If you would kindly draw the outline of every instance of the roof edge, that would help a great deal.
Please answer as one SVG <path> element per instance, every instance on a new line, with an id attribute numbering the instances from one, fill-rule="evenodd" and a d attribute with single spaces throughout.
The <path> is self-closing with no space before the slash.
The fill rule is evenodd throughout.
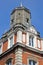
<path id="1" fill-rule="evenodd" d="M 5 55 L 9 53 L 11 51 L 17 48 L 18 47 L 24 48 L 28 50 L 32 51 L 41 55 L 43 55 L 43 51 L 40 51 L 36 49 L 29 47 L 21 43 L 18 42 L 9 49 L 0 55 L 0 59 L 1 58 Z"/>

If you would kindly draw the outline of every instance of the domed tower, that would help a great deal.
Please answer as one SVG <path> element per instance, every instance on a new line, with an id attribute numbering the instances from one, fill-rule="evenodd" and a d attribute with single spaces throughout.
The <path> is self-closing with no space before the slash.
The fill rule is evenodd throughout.
<path id="1" fill-rule="evenodd" d="M 11 28 L 14 27 L 14 28 L 17 27 L 18 28 L 29 29 L 29 28 L 31 24 L 30 19 L 31 19 L 31 15 L 30 10 L 24 7 L 25 6 L 21 6 L 16 8 L 12 11 L 11 16 Z"/>
<path id="2" fill-rule="evenodd" d="M 10 25 L 10 29 L 6 32 L 5 32 L 0 40 L 0 65 L 43 65 L 43 39 L 41 38 L 40 37 L 40 33 L 36 31 L 35 27 L 32 25 L 31 24 L 31 15 L 30 10 L 24 7 L 25 6 L 21 6 L 16 8 L 12 11 L 11 16 Z"/>
<path id="3" fill-rule="evenodd" d="M 25 45 L 27 41 L 28 44 L 29 40 L 28 41 L 29 37 L 28 38 L 29 35 L 27 31 L 30 30 L 31 23 L 30 19 L 31 21 L 31 15 L 30 10 L 24 7 L 25 6 L 21 6 L 16 8 L 12 11 L 11 16 L 11 24 L 10 22 L 11 27 L 10 25 L 11 29 L 13 28 L 15 32 L 14 31 L 14 35 L 16 31 L 17 36 L 15 37 L 17 37 L 16 42 L 16 44 L 21 44 L 19 45 L 24 44 Z M 20 48 L 19 48 L 18 46 L 18 51 L 16 48 L 15 53 L 16 54 L 15 57 L 16 61 L 15 59 L 15 65 L 22 65 L 22 56 L 23 51 L 20 46 Z"/>

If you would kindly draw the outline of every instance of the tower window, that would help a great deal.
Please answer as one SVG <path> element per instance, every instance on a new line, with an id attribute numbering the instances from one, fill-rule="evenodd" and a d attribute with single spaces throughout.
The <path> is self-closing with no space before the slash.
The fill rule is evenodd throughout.
<path id="1" fill-rule="evenodd" d="M 27 23 L 29 23 L 29 18 L 26 18 Z"/>
<path id="2" fill-rule="evenodd" d="M 13 24 L 14 20 L 13 18 L 11 21 L 11 24 Z"/>
<path id="3" fill-rule="evenodd" d="M 18 13 L 19 15 L 21 14 L 19 13 Z"/>
<path id="4" fill-rule="evenodd" d="M 35 37 L 31 36 L 29 38 L 29 46 L 32 46 L 33 48 L 34 44 L 34 38 Z"/>

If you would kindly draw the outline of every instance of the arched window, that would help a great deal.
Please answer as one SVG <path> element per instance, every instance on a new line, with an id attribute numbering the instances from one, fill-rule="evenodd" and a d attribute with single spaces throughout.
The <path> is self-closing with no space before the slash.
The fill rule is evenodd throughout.
<path id="1" fill-rule="evenodd" d="M 37 63 L 37 62 L 33 60 L 29 60 L 29 65 L 36 65 Z"/>
<path id="2" fill-rule="evenodd" d="M 34 46 L 34 38 L 35 37 L 31 36 L 29 38 L 29 46 L 35 47 Z"/>
<path id="3" fill-rule="evenodd" d="M 33 56 L 30 55 L 27 60 L 27 65 L 39 65 L 39 62 L 38 60 L 35 56 L 31 55 Z"/>
<path id="4" fill-rule="evenodd" d="M 6 61 L 6 65 L 12 65 L 12 59 L 11 58 Z"/>

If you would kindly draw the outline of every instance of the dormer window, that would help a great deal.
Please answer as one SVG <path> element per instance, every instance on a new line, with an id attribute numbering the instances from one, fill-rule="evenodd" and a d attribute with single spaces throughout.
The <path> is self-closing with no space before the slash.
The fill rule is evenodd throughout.
<path id="1" fill-rule="evenodd" d="M 14 35 L 11 35 L 8 39 L 8 48 L 11 48 L 13 46 L 14 42 Z"/>
<path id="2" fill-rule="evenodd" d="M 34 44 L 34 38 L 35 37 L 31 36 L 29 38 L 29 46 L 32 46 L 33 48 Z"/>

